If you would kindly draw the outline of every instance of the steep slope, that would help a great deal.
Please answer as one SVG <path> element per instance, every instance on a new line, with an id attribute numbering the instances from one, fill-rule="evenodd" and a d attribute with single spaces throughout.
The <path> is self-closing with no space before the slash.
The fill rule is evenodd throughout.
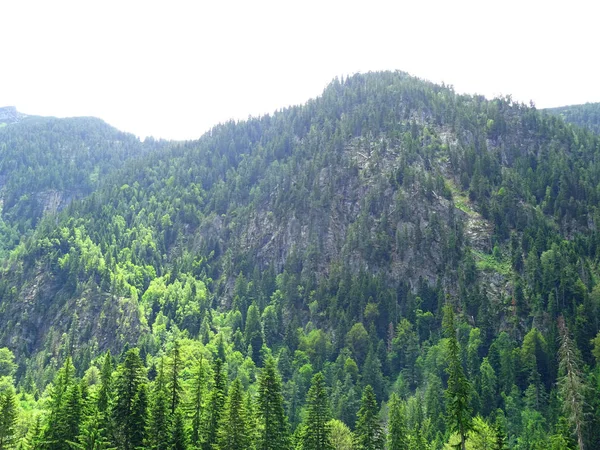
<path id="1" fill-rule="evenodd" d="M 9 123 L 0 129 L 0 229 L 4 230 L 0 239 L 0 252 L 15 245 L 20 235 L 32 229 L 45 213 L 51 213 L 61 209 L 75 199 L 84 197 L 101 185 L 109 173 L 122 165 L 125 160 L 143 155 L 146 147 L 135 137 L 117 130 L 96 118 L 79 118 L 63 119 L 23 116 L 13 108 L 4 108 L 0 113 Z"/>
<path id="2" fill-rule="evenodd" d="M 348 346 L 348 335 L 359 323 L 368 333 L 371 348 L 383 361 L 397 325 L 404 317 L 417 325 L 420 343 L 439 338 L 442 304 L 450 301 L 461 313 L 465 324 L 480 327 L 485 351 L 503 330 L 519 343 L 533 324 L 551 333 L 556 315 L 561 312 L 572 322 L 585 357 L 590 358 L 589 340 L 598 332 L 596 305 L 589 297 L 596 280 L 593 268 L 598 255 L 597 212 L 600 177 L 598 138 L 525 106 L 502 99 L 492 100 L 455 94 L 451 89 L 418 80 L 402 73 L 374 73 L 333 82 L 319 99 L 257 119 L 220 125 L 197 141 L 154 152 L 142 160 L 130 161 L 107 185 L 83 201 L 76 202 L 56 220 L 42 221 L 32 237 L 17 247 L 6 262 L 0 283 L 2 341 L 22 355 L 40 355 L 31 370 L 59 360 L 72 350 L 81 368 L 100 350 L 138 343 L 147 353 L 157 352 L 156 329 L 181 330 L 201 339 L 220 327 L 219 311 L 234 311 L 244 323 L 253 304 L 263 317 L 264 336 L 251 344 L 252 358 L 259 364 L 261 343 L 276 347 L 284 338 L 293 344 L 298 326 L 321 331 L 329 343 L 310 357 L 318 368 Z M 403 367 L 402 361 L 390 361 L 384 374 L 394 378 Z M 369 345 L 353 355 L 362 368 Z M 582 312 L 590 318 L 586 324 L 575 324 L 575 314 Z M 549 386 L 556 373 L 549 369 L 542 377 Z"/>

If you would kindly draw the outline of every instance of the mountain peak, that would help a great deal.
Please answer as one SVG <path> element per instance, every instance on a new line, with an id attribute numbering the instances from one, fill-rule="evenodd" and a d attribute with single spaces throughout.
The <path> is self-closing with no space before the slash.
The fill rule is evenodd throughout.
<path id="1" fill-rule="evenodd" d="M 18 112 L 16 106 L 6 106 L 4 107 L 0 107 L 0 124 L 6 124 L 15 123 L 26 117 L 26 115 Z"/>

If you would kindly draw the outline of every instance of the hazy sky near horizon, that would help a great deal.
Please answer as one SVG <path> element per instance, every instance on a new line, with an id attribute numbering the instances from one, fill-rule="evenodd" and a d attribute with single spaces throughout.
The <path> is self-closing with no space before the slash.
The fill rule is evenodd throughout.
<path id="1" fill-rule="evenodd" d="M 598 25 L 600 6 L 592 0 L 550 1 L 525 0 L 496 2 L 456 0 L 370 1 L 167 1 L 35 1 L 0 1 L 0 106 L 13 105 L 27 114 L 62 116 L 96 116 L 125 131 L 144 137 L 149 135 L 172 139 L 194 139 L 219 122 L 268 113 L 292 104 L 300 104 L 318 95 L 334 77 L 375 70 L 402 70 L 424 79 L 453 85 L 458 92 L 483 94 L 487 97 L 510 94 L 517 100 L 545 107 L 600 101 L 600 70 Z"/>

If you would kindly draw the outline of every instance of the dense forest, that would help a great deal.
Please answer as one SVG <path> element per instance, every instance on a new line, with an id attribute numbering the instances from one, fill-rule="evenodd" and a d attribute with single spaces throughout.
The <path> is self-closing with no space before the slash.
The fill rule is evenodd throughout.
<path id="1" fill-rule="evenodd" d="M 562 117 L 502 98 L 471 96 L 397 72 L 380 72 L 335 79 L 316 100 L 263 117 L 218 125 L 195 142 L 142 142 L 95 119 L 26 118 L 0 128 L 0 196 L 2 203 L 0 297 L 0 448 L 47 449 L 171 448 L 176 449 L 567 449 L 600 448 L 600 310 L 599 261 L 600 136 Z M 44 192 L 59 192 L 61 200 L 49 208 Z"/>
<path id="2" fill-rule="evenodd" d="M 600 135 L 600 103 L 587 103 L 585 104 L 546 109 L 549 113 L 558 115 L 563 118 L 566 122 L 572 123 L 581 127 L 586 128 Z"/>

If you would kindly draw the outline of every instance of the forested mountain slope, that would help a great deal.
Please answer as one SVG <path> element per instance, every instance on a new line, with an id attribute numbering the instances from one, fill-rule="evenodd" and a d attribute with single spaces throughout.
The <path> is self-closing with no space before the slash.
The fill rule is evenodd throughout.
<path id="1" fill-rule="evenodd" d="M 46 218 L 4 260 L 0 282 L 0 342 L 18 355 L 17 383 L 26 394 L 43 390 L 66 359 L 67 365 L 54 379 L 64 383 L 72 360 L 78 373 L 101 370 L 97 356 L 106 349 L 121 354 L 121 370 L 136 363 L 141 387 L 149 380 L 158 397 L 164 354 L 173 365 L 182 345 L 184 397 L 191 403 L 194 365 L 212 375 L 206 399 L 223 398 L 222 383 L 247 391 L 250 400 L 275 363 L 282 376 L 286 416 L 298 442 L 309 442 L 311 409 L 326 390 L 331 400 L 328 414 L 353 429 L 359 448 L 382 448 L 364 446 L 367 408 L 378 410 L 395 393 L 410 448 L 441 448 L 449 440 L 466 437 L 471 426 L 489 431 L 511 448 L 569 448 L 578 434 L 593 448 L 600 438 L 592 432 L 598 413 L 585 415 L 588 427 L 578 427 L 567 407 L 570 391 L 565 387 L 565 370 L 576 370 L 587 386 L 577 404 L 595 406 L 598 347 L 600 293 L 597 282 L 600 175 L 600 138 L 558 118 L 505 99 L 473 98 L 396 71 L 358 75 L 332 82 L 319 98 L 268 116 L 217 126 L 197 141 L 166 146 L 127 162 L 91 195 Z M 214 416 L 202 416 L 215 426 L 190 436 L 210 447 L 218 441 Z M 566 368 L 559 345 L 582 358 Z M 469 433 L 471 444 L 485 432 Z M 200 402 L 209 412 L 218 407 Z"/>
<path id="2" fill-rule="evenodd" d="M 111 171 L 119 167 L 128 159 L 143 155 L 147 147 L 134 136 L 119 131 L 96 118 L 77 118 L 61 119 L 20 115 L 14 108 L 3 108 L 0 112 L 0 122 L 6 120 L 0 128 L 0 205 L 1 209 L 0 228 L 3 232 L 0 238 L 0 254 L 3 249 L 12 248 L 20 236 L 33 228 L 44 213 L 57 211 L 75 199 L 84 197 L 100 186 Z"/>
<path id="3" fill-rule="evenodd" d="M 600 135 L 600 103 L 587 103 L 582 105 L 573 105 L 546 109 L 547 112 L 560 116 L 567 122 L 586 128 Z"/>

